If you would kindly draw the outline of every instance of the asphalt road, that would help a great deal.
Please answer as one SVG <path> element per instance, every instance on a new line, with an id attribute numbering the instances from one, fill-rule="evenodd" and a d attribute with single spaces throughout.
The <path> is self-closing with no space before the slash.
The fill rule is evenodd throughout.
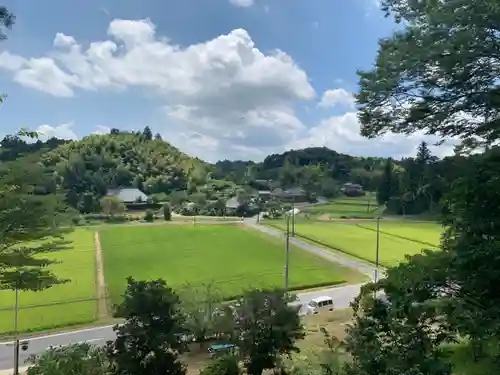
<path id="1" fill-rule="evenodd" d="M 20 359 L 20 365 L 25 367 L 25 362 L 29 355 L 40 354 L 50 347 L 55 346 L 67 345 L 86 342 L 96 345 L 104 345 L 106 341 L 114 339 L 114 334 L 112 326 L 104 326 L 48 335 L 26 338 L 29 342 L 29 346 L 27 352 L 21 352 Z M 303 293 L 298 294 L 299 300 L 295 303 L 305 304 L 314 298 L 321 296 L 328 296 L 332 297 L 335 307 L 339 309 L 347 308 L 352 300 L 359 294 L 361 284 L 359 285 L 351 285 L 338 287 Z M 13 368 L 13 358 L 14 348 L 12 342 L 0 342 L 0 375 L 2 370 L 7 370 Z"/>

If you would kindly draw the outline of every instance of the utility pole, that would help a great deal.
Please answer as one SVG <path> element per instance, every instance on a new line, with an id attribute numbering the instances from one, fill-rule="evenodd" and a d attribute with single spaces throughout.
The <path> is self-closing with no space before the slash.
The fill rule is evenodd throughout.
<path id="1" fill-rule="evenodd" d="M 290 215 L 287 215 L 286 228 L 286 239 L 285 246 L 286 244 L 285 251 L 286 251 L 285 256 L 285 292 L 288 292 L 289 286 L 289 248 L 290 228 Z"/>
<path id="2" fill-rule="evenodd" d="M 375 272 L 375 280 L 373 281 L 377 282 L 378 281 L 379 263 L 379 254 L 380 234 L 380 218 L 381 217 L 377 216 L 376 223 L 376 259 L 375 263 L 376 267 Z"/>
<path id="3" fill-rule="evenodd" d="M 292 207 L 292 237 L 295 237 L 295 196 L 293 196 Z"/>
<path id="4" fill-rule="evenodd" d="M 14 375 L 19 375 L 19 355 L 20 345 L 18 333 L 18 326 L 19 304 L 19 274 L 17 274 L 16 286 L 15 291 L 15 303 L 14 326 Z"/>

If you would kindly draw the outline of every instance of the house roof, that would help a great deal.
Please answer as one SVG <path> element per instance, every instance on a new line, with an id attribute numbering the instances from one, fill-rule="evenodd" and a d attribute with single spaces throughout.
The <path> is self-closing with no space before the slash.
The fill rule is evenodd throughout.
<path id="1" fill-rule="evenodd" d="M 230 198 L 226 203 L 226 208 L 231 208 L 235 209 L 239 207 L 240 204 L 239 203 L 237 197 L 232 197 L 234 198 Z"/>
<path id="2" fill-rule="evenodd" d="M 117 197 L 121 201 L 125 203 L 136 203 L 139 197 L 143 202 L 147 202 L 148 196 L 140 190 L 136 188 L 118 188 L 116 189 L 109 189 L 107 193 L 108 196 L 113 196 Z"/>

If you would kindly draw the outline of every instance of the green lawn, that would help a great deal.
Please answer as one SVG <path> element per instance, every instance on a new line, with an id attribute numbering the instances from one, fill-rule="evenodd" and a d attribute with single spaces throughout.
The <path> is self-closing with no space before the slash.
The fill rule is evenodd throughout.
<path id="1" fill-rule="evenodd" d="M 50 255 L 62 263 L 51 266 L 58 276 L 65 279 L 71 279 L 71 282 L 53 287 L 41 292 L 20 292 L 19 297 L 21 309 L 19 311 L 19 331 L 29 331 L 46 329 L 74 324 L 92 322 L 96 317 L 96 301 L 89 301 L 73 303 L 63 303 L 72 300 L 95 298 L 96 294 L 95 279 L 95 255 L 92 231 L 86 229 L 78 228 L 66 238 L 72 241 L 71 248 Z M 14 317 L 15 293 L 11 291 L 0 291 L 0 334 L 14 331 Z"/>
<path id="2" fill-rule="evenodd" d="M 259 232 L 233 225 L 177 226 L 110 227 L 100 232 L 104 259 L 105 275 L 109 293 L 113 302 L 118 302 L 126 284 L 126 278 L 131 275 L 136 279 L 148 280 L 162 277 L 174 288 L 186 283 L 217 282 L 221 291 L 227 296 L 236 295 L 247 287 L 283 286 L 285 253 L 283 240 L 275 239 Z M 307 287 L 322 283 L 334 284 L 346 281 L 361 281 L 364 277 L 348 269 L 316 257 L 300 249 L 292 248 L 290 258 L 290 287 Z"/>
<path id="3" fill-rule="evenodd" d="M 442 226 L 434 222 L 423 222 L 401 221 L 392 221 L 380 220 L 380 231 L 387 234 L 418 242 L 435 246 L 439 246 L 441 236 L 444 230 Z M 356 224 L 360 227 L 375 230 L 376 230 L 376 222 L 365 222 Z"/>
<path id="4" fill-rule="evenodd" d="M 295 230 L 296 234 L 310 240 L 315 241 L 329 247 L 371 262 L 375 262 L 376 254 L 376 232 L 359 226 L 353 223 L 331 222 L 297 222 Z M 405 239 L 389 234 L 381 233 L 379 245 L 379 258 L 380 264 L 387 266 L 392 266 L 397 264 L 404 260 L 405 255 L 413 255 L 421 252 L 424 247 L 429 247 L 417 242 Z M 268 222 L 269 225 L 283 230 L 285 226 L 282 220 L 274 222 Z"/>

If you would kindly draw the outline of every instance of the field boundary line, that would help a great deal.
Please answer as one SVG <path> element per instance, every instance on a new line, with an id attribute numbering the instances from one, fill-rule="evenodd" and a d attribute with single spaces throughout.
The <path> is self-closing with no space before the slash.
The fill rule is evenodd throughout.
<path id="1" fill-rule="evenodd" d="M 295 231 L 295 237 L 290 237 L 291 243 L 305 251 L 315 254 L 320 257 L 334 263 L 337 263 L 367 276 L 373 279 L 373 273 L 375 269 L 375 265 L 373 262 L 354 255 L 348 252 L 328 246 L 320 242 L 308 238 Z M 253 228 L 269 235 L 279 235 L 285 232 L 281 229 L 268 224 L 266 225 L 256 225 L 248 224 Z M 379 266 L 383 271 L 387 266 L 383 264 L 379 264 Z"/>
<path id="2" fill-rule="evenodd" d="M 439 245 L 429 243 L 429 242 L 422 241 L 399 235 L 389 232 L 380 229 L 379 233 L 380 233 L 394 237 L 412 242 L 414 242 L 423 245 L 431 246 L 434 248 L 439 248 Z M 366 227 L 361 224 L 355 224 L 357 227 L 375 232 L 377 232 L 377 230 L 372 228 Z"/>
<path id="3" fill-rule="evenodd" d="M 295 231 L 295 236 L 326 248 L 337 252 L 363 262 L 367 263 L 372 266 L 375 266 L 375 262 L 366 258 L 352 254 L 351 252 L 345 250 L 325 243 L 321 241 L 307 236 L 299 233 L 298 231 Z M 279 231 L 284 232 L 284 230 L 272 224 L 266 224 L 274 229 Z M 382 268 L 387 268 L 392 267 L 382 262 L 379 262 L 379 266 L 384 267 Z M 356 226 L 357 224 L 352 223 Z"/>
<path id="4" fill-rule="evenodd" d="M 108 317 L 108 309 L 106 297 L 106 284 L 104 274 L 104 270 L 102 253 L 102 249 L 101 245 L 99 232 L 95 230 L 94 235 L 95 250 L 96 264 L 96 279 L 97 297 L 98 301 L 97 306 L 97 316 L 98 320 Z"/>

